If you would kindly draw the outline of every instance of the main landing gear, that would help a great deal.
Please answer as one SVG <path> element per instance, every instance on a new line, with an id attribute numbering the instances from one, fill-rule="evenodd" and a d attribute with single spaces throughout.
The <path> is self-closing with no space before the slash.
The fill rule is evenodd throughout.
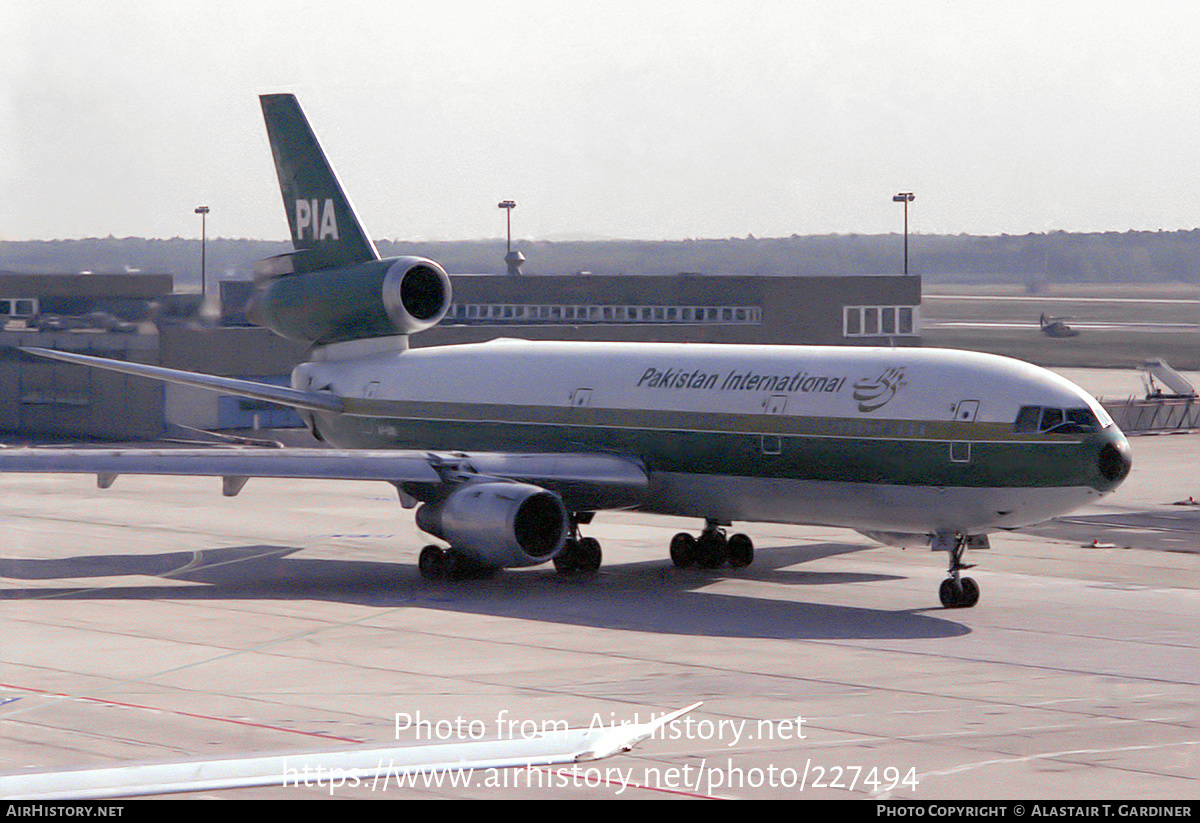
<path id="1" fill-rule="evenodd" d="M 673 564 L 680 569 L 695 566 L 707 569 L 719 568 L 727 564 L 732 568 L 742 568 L 751 564 L 755 555 L 752 540 L 744 534 L 738 533 L 727 538 L 723 526 L 728 525 L 707 519 L 705 528 L 698 538 L 688 533 L 678 533 L 670 542 L 670 554 Z"/>
<path id="2" fill-rule="evenodd" d="M 602 562 L 602 552 L 600 543 L 596 539 L 588 537 L 580 537 L 578 525 L 591 523 L 594 512 L 585 513 L 572 513 L 570 520 L 571 528 L 570 533 L 563 546 L 553 559 L 555 570 L 564 575 L 592 574 L 599 570 Z"/>
<path id="3" fill-rule="evenodd" d="M 965 564 L 961 561 L 971 539 L 968 535 L 955 534 L 949 537 L 946 549 L 950 555 L 948 572 L 949 577 L 943 581 L 939 589 L 939 596 L 944 608 L 967 608 L 975 606 L 979 600 L 980 588 L 974 579 L 960 576 L 960 572 L 974 567 L 973 564 Z M 941 534 L 935 538 L 935 545 L 945 540 Z"/>

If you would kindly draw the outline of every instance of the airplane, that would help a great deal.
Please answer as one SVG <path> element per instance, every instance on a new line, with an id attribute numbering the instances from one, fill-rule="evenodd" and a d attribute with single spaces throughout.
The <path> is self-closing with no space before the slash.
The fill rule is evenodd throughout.
<path id="1" fill-rule="evenodd" d="M 622 509 L 703 519 L 700 534 L 679 533 L 668 552 L 676 567 L 743 568 L 754 560 L 752 538 L 727 531 L 735 521 L 844 526 L 887 544 L 924 546 L 949 553 L 948 571 L 938 595 L 945 608 L 973 607 L 980 597 L 977 582 L 963 575 L 965 551 L 989 547 L 988 533 L 1036 524 L 1094 501 L 1118 487 L 1132 467 L 1128 441 L 1097 401 L 1066 379 L 1028 363 L 985 353 L 939 349 L 495 340 L 483 343 L 412 349 L 407 338 L 441 321 L 451 304 L 450 278 L 437 262 L 417 257 L 381 258 L 345 195 L 294 95 L 260 96 L 294 250 L 263 262 L 248 315 L 281 336 L 313 344 L 311 359 L 294 368 L 290 388 L 38 348 L 32 354 L 291 406 L 329 449 L 265 450 L 0 450 L 0 471 L 88 472 L 105 488 L 121 473 L 222 476 L 226 495 L 236 495 L 249 476 L 370 479 L 393 483 L 404 507 L 415 507 L 418 528 L 450 545 L 424 547 L 417 565 L 425 578 L 456 578 L 473 570 L 552 564 L 563 574 L 593 573 L 602 564 L 601 546 L 581 531 L 598 511 Z"/>
<path id="2" fill-rule="evenodd" d="M 1049 316 L 1044 313 L 1040 316 L 1040 329 L 1046 336 L 1054 338 L 1067 338 L 1079 336 L 1079 331 L 1068 325 L 1066 322 L 1075 318 L 1066 316 L 1058 317 Z"/>

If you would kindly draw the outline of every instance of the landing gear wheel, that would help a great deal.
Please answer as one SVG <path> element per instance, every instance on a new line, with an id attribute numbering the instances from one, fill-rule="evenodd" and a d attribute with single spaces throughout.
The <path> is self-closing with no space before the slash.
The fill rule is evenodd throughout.
<path id="1" fill-rule="evenodd" d="M 964 577 L 959 580 L 963 596 L 960 606 L 966 608 L 974 607 L 978 602 L 980 594 L 980 589 L 976 582 L 971 577 Z"/>
<path id="2" fill-rule="evenodd" d="M 451 549 L 443 552 L 442 565 L 442 569 L 443 579 L 450 581 L 458 581 L 464 577 L 469 565 L 466 559 L 455 550 Z"/>
<path id="3" fill-rule="evenodd" d="M 728 562 L 731 568 L 743 568 L 749 566 L 754 560 L 754 548 L 753 543 L 747 535 L 739 533 L 728 538 L 727 548 Z"/>
<path id="4" fill-rule="evenodd" d="M 672 539 L 670 545 L 670 557 L 676 568 L 685 568 L 695 565 L 697 560 L 697 554 L 696 550 L 697 540 L 689 533 L 678 533 Z"/>
<path id="5" fill-rule="evenodd" d="M 593 538 L 581 538 L 577 540 L 572 538 L 567 540 L 563 547 L 553 559 L 555 569 L 561 574 L 567 575 L 588 574 L 598 571 L 602 562 L 602 550 L 599 542 Z"/>
<path id="6" fill-rule="evenodd" d="M 939 598 L 942 604 L 946 608 L 956 608 L 961 595 L 961 590 L 956 580 L 948 578 L 942 582 L 939 588 Z"/>
<path id="7" fill-rule="evenodd" d="M 969 577 L 964 577 L 959 579 L 949 578 L 943 581 L 939 589 L 939 598 L 945 608 L 967 608 L 975 606 L 979 599 L 980 591 L 976 581 Z"/>
<path id="8" fill-rule="evenodd" d="M 445 576 L 445 552 L 440 548 L 434 545 L 427 545 L 420 551 L 418 562 L 419 571 L 422 577 L 427 580 L 439 580 Z"/>
<path id="9" fill-rule="evenodd" d="M 724 534 L 718 531 L 706 531 L 698 539 L 696 549 L 697 565 L 706 569 L 713 569 L 721 567 L 726 563 L 728 556 L 727 542 Z"/>
<path id="10" fill-rule="evenodd" d="M 557 572 L 564 575 L 571 575 L 576 573 L 579 569 L 579 560 L 578 541 L 571 539 L 567 539 L 560 550 L 554 557 L 552 561 Z"/>
<path id="11" fill-rule="evenodd" d="M 596 539 L 588 537 L 580 539 L 577 544 L 578 572 L 584 574 L 591 574 L 598 571 L 602 562 L 602 552 L 600 544 Z"/>

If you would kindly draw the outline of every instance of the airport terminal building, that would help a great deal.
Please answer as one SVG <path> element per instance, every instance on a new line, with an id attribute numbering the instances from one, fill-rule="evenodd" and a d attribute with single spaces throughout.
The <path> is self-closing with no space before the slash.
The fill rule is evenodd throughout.
<path id="1" fill-rule="evenodd" d="M 308 356 L 308 348 L 246 323 L 243 309 L 252 289 L 251 282 L 221 282 L 221 320 L 203 322 L 192 316 L 199 298 L 174 294 L 170 275 L 140 274 L 21 275 L 0 273 L 0 433 L 22 437 L 121 440 L 155 438 L 187 428 L 214 430 L 301 425 L 293 412 L 268 404 L 39 358 L 19 351 L 22 346 L 53 348 L 226 376 L 287 385 L 291 369 Z M 907 346 L 920 345 L 921 280 L 914 276 L 847 276 L 813 277 L 718 275 L 626 276 L 574 275 L 451 275 L 454 299 L 442 324 L 412 337 L 413 347 L 484 341 L 499 337 L 601 341 L 709 342 L 738 344 Z"/>

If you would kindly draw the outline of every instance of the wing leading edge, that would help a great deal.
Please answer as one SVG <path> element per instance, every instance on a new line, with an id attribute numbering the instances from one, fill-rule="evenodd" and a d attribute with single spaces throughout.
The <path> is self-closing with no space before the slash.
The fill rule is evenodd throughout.
<path id="1" fill-rule="evenodd" d="M 205 389 L 216 392 L 258 399 L 305 410 L 342 413 L 344 409 L 342 399 L 332 394 L 300 391 L 290 388 L 251 381 L 173 369 L 147 364 L 115 360 L 76 353 L 35 347 L 21 347 L 21 351 L 40 356 L 65 362 Z"/>
<path id="2" fill-rule="evenodd" d="M 597 454 L 441 453 L 428 452 L 307 449 L 264 451 L 245 449 L 0 449 L 0 472 L 25 473 L 96 473 L 101 487 L 108 487 L 119 474 L 196 476 L 223 476 L 225 495 L 235 496 L 249 477 L 363 480 L 387 481 L 396 484 L 402 496 L 423 500 L 440 498 L 451 485 L 490 479 L 530 483 L 557 493 L 568 509 L 578 511 L 632 508 L 644 502 L 649 481 L 642 465 L 621 456 Z M 344 399 L 328 393 L 306 392 L 274 385 L 36 347 L 24 347 L 20 350 L 47 358 L 277 403 L 305 410 L 346 414 Z"/>
<path id="3" fill-rule="evenodd" d="M 14 448 L 0 450 L 0 473 L 69 473 L 96 474 L 101 487 L 107 488 L 120 474 L 224 477 L 226 496 L 236 495 L 248 477 L 384 481 L 396 485 L 403 494 L 419 500 L 439 499 L 447 488 L 460 484 L 493 480 L 529 483 L 557 493 L 570 510 L 632 509 L 644 501 L 648 480 L 643 467 L 619 456 L 583 454 L 441 453 L 437 452 L 227 448 L 193 449 L 92 449 Z"/>

